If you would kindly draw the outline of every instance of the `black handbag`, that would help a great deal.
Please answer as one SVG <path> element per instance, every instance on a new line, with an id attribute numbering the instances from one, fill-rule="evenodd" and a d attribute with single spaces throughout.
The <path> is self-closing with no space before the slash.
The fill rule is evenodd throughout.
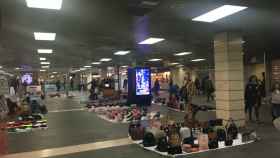
<path id="1" fill-rule="evenodd" d="M 238 128 L 232 119 L 231 118 L 226 126 L 227 130 L 227 134 L 230 139 L 236 139 L 238 134 Z"/>
<path id="2" fill-rule="evenodd" d="M 144 135 L 143 142 L 143 146 L 146 147 L 151 147 L 156 145 L 156 141 L 153 134 L 151 133 L 145 133 Z"/>
<path id="3" fill-rule="evenodd" d="M 194 140 L 195 140 L 191 135 L 191 137 L 183 139 L 183 142 L 181 143 L 186 144 L 194 145 Z"/>
<path id="4" fill-rule="evenodd" d="M 232 146 L 233 142 L 233 140 L 229 138 L 225 141 L 225 145 L 228 146 Z"/>
<path id="5" fill-rule="evenodd" d="M 129 127 L 129 135 L 130 135 L 132 140 L 142 140 L 144 136 L 144 128 L 138 123 L 134 124 L 130 124 Z"/>
<path id="6" fill-rule="evenodd" d="M 157 145 L 156 151 L 157 150 L 161 152 L 168 152 L 169 145 L 166 137 L 163 137 L 159 138 Z"/>
<path id="7" fill-rule="evenodd" d="M 216 140 L 209 140 L 208 147 L 209 145 L 209 149 L 217 149 L 218 147 L 218 140 L 214 139 Z"/>
<path id="8" fill-rule="evenodd" d="M 182 153 L 182 149 L 181 146 L 176 146 L 168 148 L 168 154 L 172 155 L 181 154 Z"/>
<path id="9" fill-rule="evenodd" d="M 217 132 L 217 137 L 218 141 L 225 141 L 227 136 L 226 133 L 226 131 L 224 129 L 220 128 L 218 130 L 217 128 L 216 134 Z"/>

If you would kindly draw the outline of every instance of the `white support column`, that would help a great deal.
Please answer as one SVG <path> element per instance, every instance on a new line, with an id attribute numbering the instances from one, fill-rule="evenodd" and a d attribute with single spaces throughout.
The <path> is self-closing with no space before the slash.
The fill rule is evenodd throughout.
<path id="1" fill-rule="evenodd" d="M 216 96 L 216 103 L 217 113 L 216 111 L 217 118 L 223 119 L 225 124 L 231 118 L 240 126 L 245 126 L 244 97 L 244 72 L 243 57 L 242 42 L 242 38 L 239 34 L 235 33 L 221 33 L 216 36 L 214 40 L 215 58 L 215 74 Z"/>

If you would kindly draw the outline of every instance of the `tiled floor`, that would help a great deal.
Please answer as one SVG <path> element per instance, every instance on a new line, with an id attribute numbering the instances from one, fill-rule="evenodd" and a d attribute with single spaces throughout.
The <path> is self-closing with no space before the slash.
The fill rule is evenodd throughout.
<path id="1" fill-rule="evenodd" d="M 49 111 L 58 111 L 47 114 L 48 119 L 49 129 L 42 131 L 38 131 L 30 133 L 9 134 L 9 152 L 13 155 L 8 155 L 8 158 L 36 158 L 44 157 L 63 158 L 90 158 L 94 157 L 103 158 L 111 157 L 118 158 L 144 158 L 142 157 L 156 158 L 161 157 L 153 153 L 143 150 L 135 145 L 130 145 L 130 143 L 127 139 L 127 124 L 113 124 L 96 117 L 95 114 L 84 111 L 76 110 L 84 107 L 76 100 L 61 98 L 56 98 L 54 99 L 49 99 L 48 102 Z M 280 133 L 273 128 L 269 114 L 269 106 L 263 106 L 261 114 L 264 121 L 264 125 L 250 124 L 250 127 L 255 128 L 262 139 L 261 141 L 253 144 L 222 151 L 217 151 L 194 155 L 194 157 L 232 158 L 243 157 L 262 158 L 266 156 L 278 158 L 280 154 L 279 145 L 280 147 Z M 202 120 L 215 117 L 215 112 L 206 113 L 202 112 L 198 114 L 198 118 Z M 184 117 L 184 113 L 170 112 L 173 117 L 179 120 Z M 121 140 L 123 146 L 118 146 L 115 142 Z M 167 112 L 166 108 L 161 108 L 162 113 Z M 204 99 L 198 98 L 195 99 L 201 101 Z"/>

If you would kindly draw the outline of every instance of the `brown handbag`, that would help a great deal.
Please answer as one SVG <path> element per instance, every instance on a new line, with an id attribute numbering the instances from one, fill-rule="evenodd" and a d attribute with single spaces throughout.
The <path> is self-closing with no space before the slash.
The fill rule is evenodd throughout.
<path id="1" fill-rule="evenodd" d="M 172 146 L 180 146 L 181 145 L 181 141 L 180 137 L 178 133 L 172 131 L 171 135 L 169 137 L 169 144 Z"/>

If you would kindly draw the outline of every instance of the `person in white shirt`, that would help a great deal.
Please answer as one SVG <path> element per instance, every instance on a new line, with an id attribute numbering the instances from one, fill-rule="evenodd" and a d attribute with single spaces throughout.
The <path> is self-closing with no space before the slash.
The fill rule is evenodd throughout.
<path id="1" fill-rule="evenodd" d="M 275 83 L 271 96 L 272 112 L 272 114 L 273 120 L 279 117 L 280 117 L 280 85 L 279 83 Z"/>

